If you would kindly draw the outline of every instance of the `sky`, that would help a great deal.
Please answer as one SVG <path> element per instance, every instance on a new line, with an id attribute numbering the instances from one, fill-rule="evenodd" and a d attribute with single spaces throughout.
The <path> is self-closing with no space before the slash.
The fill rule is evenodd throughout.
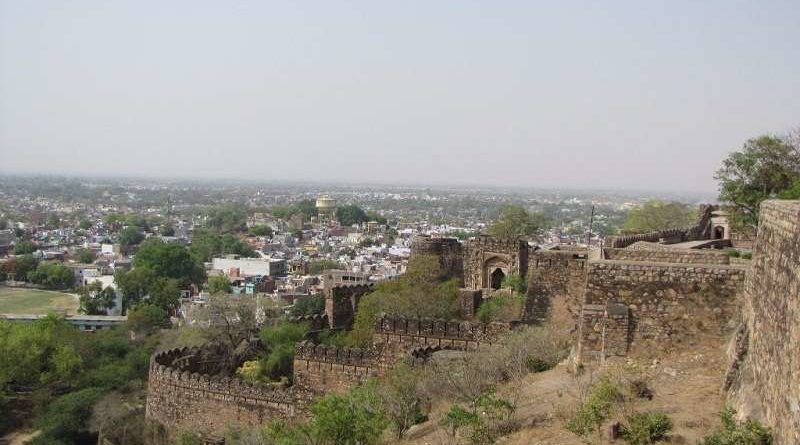
<path id="1" fill-rule="evenodd" d="M 238 178 L 268 181 L 318 181 L 497 186 L 715 192 L 714 173 L 728 153 L 739 149 L 747 139 L 765 133 L 783 133 L 800 126 L 800 2 L 788 1 L 408 1 L 92 1 L 0 0 L 0 173 L 195 178 Z"/>

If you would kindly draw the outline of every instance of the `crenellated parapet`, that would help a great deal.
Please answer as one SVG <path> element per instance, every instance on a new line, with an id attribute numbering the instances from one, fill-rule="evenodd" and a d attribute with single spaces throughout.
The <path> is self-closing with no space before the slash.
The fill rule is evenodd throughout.
<path id="1" fill-rule="evenodd" d="M 357 309 L 361 298 L 374 289 L 374 283 L 360 283 L 356 284 L 340 284 L 330 287 L 325 290 L 325 313 L 327 316 L 330 329 L 348 329 L 352 326 Z"/>
<path id="2" fill-rule="evenodd" d="M 718 207 L 706 204 L 699 206 L 698 211 L 697 220 L 692 226 L 680 228 L 672 228 L 664 230 L 638 234 L 614 236 L 606 238 L 605 246 L 613 248 L 624 248 L 641 241 L 650 242 L 661 242 L 670 244 L 688 241 L 706 240 L 712 238 L 712 219 L 713 213 Z"/>
<path id="3" fill-rule="evenodd" d="M 414 318 L 383 316 L 375 320 L 375 334 L 412 335 L 443 339 L 454 339 L 478 341 L 486 341 L 493 340 L 510 330 L 510 325 L 506 323 L 484 323 L 469 321 L 449 320 L 425 318 Z"/>
<path id="4" fill-rule="evenodd" d="M 303 341 L 296 344 L 295 349 L 295 359 L 321 362 L 362 366 L 373 366 L 376 355 L 373 350 L 357 348 L 341 347 L 330 345 L 316 344 L 309 341 Z"/>
<path id="5" fill-rule="evenodd" d="M 340 347 L 317 344 L 307 341 L 296 344 L 293 366 L 293 377 L 294 385 L 316 394 L 324 394 L 332 392 L 343 392 L 371 377 L 379 375 L 380 371 L 377 366 L 377 356 L 376 351 L 357 348 Z"/>
<path id="6" fill-rule="evenodd" d="M 320 314 L 314 314 L 292 317 L 288 318 L 291 323 L 307 323 L 309 327 L 310 331 L 314 332 L 329 328 L 329 319 L 326 313 Z"/>
<path id="7" fill-rule="evenodd" d="M 289 387 L 251 382 L 225 375 L 212 375 L 191 370 L 200 368 L 198 363 L 191 359 L 203 353 L 203 348 L 188 348 L 172 349 L 154 354 L 150 361 L 146 410 L 146 417 L 162 424 L 170 431 L 190 430 L 206 434 L 217 434 L 222 432 L 231 424 L 246 426 L 256 426 L 273 419 L 288 419 L 305 416 L 305 406 L 313 397 L 311 393 L 299 387 Z"/>

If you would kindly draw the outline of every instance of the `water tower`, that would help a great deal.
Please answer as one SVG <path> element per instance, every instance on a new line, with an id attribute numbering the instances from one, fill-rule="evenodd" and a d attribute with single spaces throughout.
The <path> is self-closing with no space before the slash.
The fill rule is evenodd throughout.
<path id="1" fill-rule="evenodd" d="M 316 203 L 316 208 L 318 211 L 319 217 L 321 221 L 329 221 L 334 219 L 336 210 L 337 204 L 336 200 L 326 195 L 317 198 Z"/>

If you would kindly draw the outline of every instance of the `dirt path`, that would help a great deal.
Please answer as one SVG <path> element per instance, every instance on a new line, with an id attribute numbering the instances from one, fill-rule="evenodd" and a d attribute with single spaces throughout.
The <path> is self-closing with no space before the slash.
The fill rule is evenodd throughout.
<path id="1" fill-rule="evenodd" d="M 39 431 L 18 431 L 7 434 L 0 439 L 0 445 L 23 445 L 27 442 L 35 438 L 39 433 Z"/>

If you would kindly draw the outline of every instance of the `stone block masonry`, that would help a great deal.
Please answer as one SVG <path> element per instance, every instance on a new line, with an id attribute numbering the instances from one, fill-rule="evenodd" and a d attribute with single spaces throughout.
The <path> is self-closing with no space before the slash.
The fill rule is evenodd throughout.
<path id="1" fill-rule="evenodd" d="M 599 260 L 587 262 L 587 278 L 583 304 L 585 312 L 592 312 L 591 307 L 621 304 L 630 308 L 629 351 L 645 350 L 649 343 L 656 342 L 661 348 L 693 339 L 697 335 L 723 335 L 725 327 L 738 308 L 737 296 L 743 285 L 747 266 L 731 265 L 659 263 Z M 585 315 L 581 317 L 580 335 L 582 352 L 588 357 L 608 348 L 597 342 L 607 325 L 597 323 L 596 317 Z M 621 350 L 617 344 L 613 349 Z M 620 319 L 613 322 L 619 325 Z"/>
<path id="2" fill-rule="evenodd" d="M 317 394 L 342 393 L 371 377 L 377 376 L 379 372 L 377 366 L 377 357 L 372 350 L 364 350 L 357 348 L 344 348 L 314 344 L 310 342 L 304 341 L 296 345 L 293 367 L 293 376 L 294 384 Z"/>
<path id="3" fill-rule="evenodd" d="M 693 264 L 712 264 L 725 265 L 730 264 L 730 258 L 723 251 L 706 249 L 700 250 L 665 248 L 655 249 L 627 249 L 603 248 L 603 257 L 608 260 L 651 262 L 670 263 Z"/>
<path id="4" fill-rule="evenodd" d="M 773 429 L 776 445 L 800 445 L 800 201 L 786 201 L 770 200 L 761 205 L 758 234 L 755 244 L 751 270 L 747 275 L 744 288 L 744 332 L 737 332 L 737 341 L 746 340 L 746 345 L 737 346 L 737 360 L 732 367 L 735 375 L 728 377 L 736 382 L 731 386 L 732 397 L 737 393 L 752 392 L 762 406 L 754 410 L 747 397 L 738 399 L 738 411 L 746 413 L 762 414 L 762 420 Z M 740 358 L 744 362 L 739 366 Z"/>
<path id="5" fill-rule="evenodd" d="M 298 388 L 281 388 L 258 384 L 251 384 L 238 379 L 194 373 L 182 369 L 173 364 L 198 350 L 183 348 L 166 351 L 153 356 L 150 363 L 146 409 L 147 418 L 157 421 L 174 433 L 186 430 L 208 434 L 220 434 L 230 425 L 257 426 L 271 419 L 288 419 L 304 415 L 304 407 L 313 395 Z"/>

